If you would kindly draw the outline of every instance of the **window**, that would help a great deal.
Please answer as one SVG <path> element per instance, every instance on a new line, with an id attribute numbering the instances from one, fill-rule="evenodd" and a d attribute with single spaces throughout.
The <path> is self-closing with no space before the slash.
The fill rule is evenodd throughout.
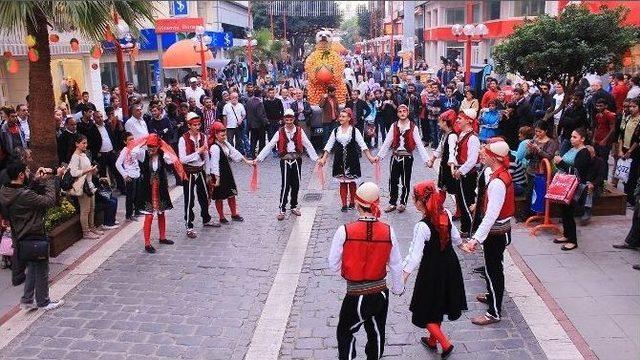
<path id="1" fill-rule="evenodd" d="M 514 16 L 518 17 L 527 16 L 537 16 L 543 14 L 545 11 L 545 0 L 519 0 L 514 2 Z"/>
<path id="2" fill-rule="evenodd" d="M 472 22 L 474 23 L 478 23 L 482 22 L 481 17 L 481 10 L 480 5 L 481 4 L 477 3 L 472 6 Z"/>
<path id="3" fill-rule="evenodd" d="M 458 8 L 449 8 L 445 9 L 445 20 L 446 25 L 463 24 L 465 23 L 465 9 L 462 7 Z"/>
<path id="4" fill-rule="evenodd" d="M 499 0 L 490 0 L 487 5 L 488 11 L 488 20 L 495 20 L 500 18 L 500 13 L 501 13 L 500 9 L 501 5 L 501 1 Z"/>

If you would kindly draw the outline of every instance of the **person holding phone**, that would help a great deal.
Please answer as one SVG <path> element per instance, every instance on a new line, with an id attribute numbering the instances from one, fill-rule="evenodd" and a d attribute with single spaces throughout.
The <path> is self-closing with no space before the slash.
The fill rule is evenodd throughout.
<path id="1" fill-rule="evenodd" d="M 105 233 L 94 226 L 95 210 L 95 195 L 96 189 L 92 181 L 92 177 L 99 172 L 97 165 L 92 164 L 86 153 L 88 144 L 86 135 L 77 134 L 75 138 L 75 150 L 69 163 L 69 170 L 72 177 L 76 178 L 74 183 L 68 194 L 77 198 L 79 205 L 80 220 L 84 239 L 97 239 Z"/>

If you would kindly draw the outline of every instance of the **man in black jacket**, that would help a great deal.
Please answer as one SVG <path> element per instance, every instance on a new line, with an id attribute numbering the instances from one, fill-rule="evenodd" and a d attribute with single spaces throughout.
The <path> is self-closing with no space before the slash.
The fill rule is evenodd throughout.
<path id="1" fill-rule="evenodd" d="M 166 93 L 166 97 L 170 97 L 172 99 L 173 103 L 177 105 L 178 106 L 182 103 L 187 101 L 186 96 L 184 90 L 180 89 L 178 81 L 175 79 L 171 79 L 170 84 L 170 88 Z"/>
<path id="2" fill-rule="evenodd" d="M 269 125 L 267 129 L 268 137 L 270 140 L 279 128 L 284 114 L 284 108 L 283 104 L 281 100 L 275 97 L 275 89 L 270 87 L 267 91 L 267 96 L 263 102 L 266 114 L 269 121 Z"/>
<path id="3" fill-rule="evenodd" d="M 247 155 L 247 158 L 252 159 L 255 157 L 256 151 L 259 153 L 265 145 L 266 128 L 269 123 L 262 100 L 257 95 L 261 94 L 261 89 L 254 89 L 252 92 L 247 94 L 249 97 L 246 101 L 245 105 L 246 117 L 250 132 L 250 154 Z"/>
<path id="4" fill-rule="evenodd" d="M 70 115 L 66 117 L 65 124 L 65 128 L 57 138 L 57 153 L 60 163 L 64 163 L 68 164 L 72 155 L 75 150 L 75 138 L 77 134 L 77 125 L 76 121 L 74 117 Z"/>
<path id="5" fill-rule="evenodd" d="M 295 100 L 291 104 L 291 108 L 294 112 L 294 113 L 299 125 L 305 125 L 311 128 L 312 124 L 311 125 L 312 115 L 313 112 L 309 103 L 309 102 L 304 99 L 304 93 L 302 89 L 294 89 L 294 96 Z"/>
<path id="6" fill-rule="evenodd" d="M 514 111 L 512 115 L 512 120 L 516 122 L 518 129 L 524 126 L 533 126 L 533 118 L 531 112 L 530 104 L 526 98 L 523 89 L 515 89 L 512 97 L 513 101 L 516 106 Z"/>
<path id="7" fill-rule="evenodd" d="M 571 101 L 563 113 L 559 121 L 557 132 L 560 143 L 559 151 L 561 155 L 567 152 L 571 147 L 570 140 L 572 132 L 576 129 L 581 127 L 588 128 L 587 112 L 583 104 L 584 93 L 577 91 L 572 96 Z"/>
<path id="8" fill-rule="evenodd" d="M 7 164 L 7 172 L 11 181 L 9 185 L 0 188 L 0 203 L 3 215 L 10 223 L 14 247 L 16 251 L 13 258 L 13 282 L 14 286 L 25 283 L 23 295 L 20 302 L 21 309 L 30 310 L 41 308 L 45 310 L 53 310 L 63 305 L 65 301 L 50 301 L 49 296 L 48 281 L 49 263 L 48 259 L 23 262 L 19 260 L 22 244 L 26 241 L 47 240 L 44 224 L 44 217 L 48 209 L 56 204 L 59 189 L 58 184 L 65 171 L 63 167 L 57 169 L 54 179 L 50 169 L 41 168 L 36 172 L 31 189 L 25 186 L 25 182 L 29 176 L 27 167 L 22 161 L 15 161 Z M 26 277 L 23 275 L 26 267 Z M 34 294 L 36 302 L 34 304 Z"/>
<path id="9" fill-rule="evenodd" d="M 346 102 L 345 108 L 349 108 L 352 110 L 355 117 L 355 126 L 359 129 L 362 134 L 364 125 L 364 119 L 368 116 L 371 111 L 365 101 L 360 98 L 360 90 L 353 90 L 351 93 L 351 99 Z"/>
<path id="10" fill-rule="evenodd" d="M 102 141 L 100 133 L 93 120 L 93 115 L 94 111 L 89 108 L 83 108 L 82 112 L 82 116 L 81 120 L 77 123 L 77 132 L 86 136 L 88 141 L 88 148 L 92 157 L 90 158 L 94 161 L 96 160 L 102 145 Z"/>

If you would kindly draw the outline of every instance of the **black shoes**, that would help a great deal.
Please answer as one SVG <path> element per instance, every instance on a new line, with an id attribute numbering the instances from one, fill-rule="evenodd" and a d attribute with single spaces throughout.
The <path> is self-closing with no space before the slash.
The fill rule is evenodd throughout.
<path id="1" fill-rule="evenodd" d="M 173 245 L 174 243 L 174 241 L 166 239 L 163 239 L 159 240 L 159 243 L 167 245 Z"/>
<path id="2" fill-rule="evenodd" d="M 229 222 L 226 218 L 222 218 L 221 220 L 220 218 L 220 223 L 223 224 L 228 224 Z"/>
<path id="3" fill-rule="evenodd" d="M 433 344 L 435 345 L 430 344 L 428 340 L 428 337 L 421 337 L 420 340 L 421 344 L 430 350 L 434 350 L 433 351 L 437 350 L 437 345 Z"/>
<path id="4" fill-rule="evenodd" d="M 441 359 L 445 359 L 449 357 L 449 356 L 453 350 L 454 349 L 454 345 L 450 345 L 450 346 L 447 350 L 443 350 L 443 352 L 441 354 Z"/>
<path id="5" fill-rule="evenodd" d="M 244 218 L 242 216 L 238 215 L 232 215 L 231 218 L 233 221 L 239 222 L 243 222 L 244 220 Z"/>
<path id="6" fill-rule="evenodd" d="M 148 253 L 152 254 L 156 252 L 156 249 L 151 245 L 147 245 L 149 246 L 145 246 L 145 251 Z"/>
<path id="7" fill-rule="evenodd" d="M 342 212 L 346 212 L 348 211 L 348 207 L 346 206 L 342 206 L 341 210 Z"/>
<path id="8" fill-rule="evenodd" d="M 350 203 L 352 204 L 349 204 L 348 208 L 350 209 L 354 209 L 355 208 L 355 204 L 354 203 Z"/>

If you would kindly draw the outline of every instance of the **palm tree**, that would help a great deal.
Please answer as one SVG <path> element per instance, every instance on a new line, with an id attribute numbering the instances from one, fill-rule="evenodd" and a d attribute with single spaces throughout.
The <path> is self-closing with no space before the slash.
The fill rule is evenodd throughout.
<path id="1" fill-rule="evenodd" d="M 153 21 L 154 6 L 151 1 L 41 1 L 0 1 L 0 34 L 23 38 L 27 35 L 33 35 L 36 41 L 35 49 L 39 52 L 39 61 L 29 63 L 29 104 L 31 124 L 31 142 L 30 146 L 33 151 L 34 158 L 39 165 L 50 165 L 56 162 L 56 125 L 52 115 L 55 105 L 51 67 L 51 59 L 49 41 L 49 27 L 58 32 L 76 31 L 88 38 L 96 41 L 103 40 L 107 29 L 115 29 L 115 16 L 128 25 L 135 35 L 139 32 L 139 28 L 145 19 Z"/>

